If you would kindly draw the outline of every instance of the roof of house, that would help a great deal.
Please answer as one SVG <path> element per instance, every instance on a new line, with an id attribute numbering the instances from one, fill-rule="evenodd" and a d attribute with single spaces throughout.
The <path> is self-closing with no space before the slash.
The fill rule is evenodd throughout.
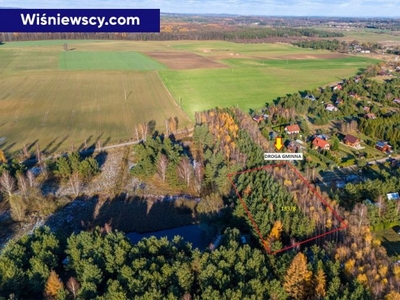
<path id="1" fill-rule="evenodd" d="M 300 130 L 300 128 L 298 124 L 292 124 L 294 125 L 290 125 L 285 128 L 286 131 L 291 132 L 299 132 Z"/>
<path id="2" fill-rule="evenodd" d="M 313 141 L 313 145 L 320 148 L 325 149 L 325 148 L 328 144 L 329 147 L 329 143 L 326 141 L 318 137 L 316 137 Z"/>
<path id="3" fill-rule="evenodd" d="M 316 100 L 315 96 L 311 94 L 307 94 L 304 98 L 309 99 L 313 101 Z"/>
<path id="4" fill-rule="evenodd" d="M 347 134 L 344 139 L 344 141 L 348 141 L 349 143 L 353 143 L 352 144 L 357 142 L 358 141 L 360 140 L 356 137 L 349 134 Z"/>
<path id="5" fill-rule="evenodd" d="M 376 119 L 376 115 L 373 113 L 369 113 L 365 115 L 367 116 L 366 117 L 369 119 Z"/>
<path id="6" fill-rule="evenodd" d="M 258 120 L 262 117 L 258 115 L 254 115 L 253 118 L 253 120 Z"/>
<path id="7" fill-rule="evenodd" d="M 400 198 L 399 193 L 395 192 L 397 193 L 388 193 L 387 196 L 388 200 L 399 200 Z"/>
<path id="8" fill-rule="evenodd" d="M 382 147 L 386 146 L 391 147 L 388 143 L 389 142 L 379 141 L 376 143 L 377 148 L 378 147 L 384 148 Z"/>
<path id="9" fill-rule="evenodd" d="M 331 111 L 336 111 L 337 109 L 334 105 L 330 104 L 327 104 L 326 106 L 326 110 Z"/>

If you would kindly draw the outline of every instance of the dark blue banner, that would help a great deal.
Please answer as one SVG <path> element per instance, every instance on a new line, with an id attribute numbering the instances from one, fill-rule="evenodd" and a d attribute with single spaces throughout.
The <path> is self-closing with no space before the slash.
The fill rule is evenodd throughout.
<path id="1" fill-rule="evenodd" d="M 160 9 L 0 9 L 0 32 L 144 32 L 160 32 Z"/>

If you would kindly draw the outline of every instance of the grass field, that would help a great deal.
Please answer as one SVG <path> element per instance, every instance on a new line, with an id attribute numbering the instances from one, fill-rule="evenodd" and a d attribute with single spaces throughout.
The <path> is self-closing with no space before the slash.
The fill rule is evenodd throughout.
<path id="1" fill-rule="evenodd" d="M 374 232 L 375 237 L 381 241 L 383 246 L 385 247 L 389 256 L 394 256 L 399 258 L 400 260 L 400 235 L 393 229 L 384 229 L 386 230 L 382 230 Z"/>
<path id="2" fill-rule="evenodd" d="M 304 62 L 300 60 L 268 60 L 265 65 L 259 65 L 266 60 L 259 61 L 256 67 L 247 66 L 242 64 L 250 60 L 234 59 L 226 61 L 232 64 L 230 69 L 198 70 L 173 71 L 171 70 L 161 71 L 160 75 L 176 101 L 181 101 L 183 109 L 188 112 L 189 117 L 194 117 L 194 112 L 218 106 L 222 107 L 236 105 L 246 110 L 260 108 L 267 102 L 273 101 L 277 97 L 307 89 L 315 88 L 358 73 L 359 69 L 377 61 L 366 58 L 350 57 L 334 60 L 308 60 Z"/>
<path id="3" fill-rule="evenodd" d="M 140 53 L 136 52 L 87 52 L 69 51 L 67 52 L 61 52 L 59 61 L 60 63 L 60 69 L 65 70 L 159 70 L 166 69 L 166 67 L 160 63 Z"/>
<path id="4" fill-rule="evenodd" d="M 189 119 L 175 104 L 156 72 L 50 72 L 31 76 L 12 75 L 5 77 L 0 77 L 0 137 L 7 137 L 0 147 L 8 152 L 21 149 L 24 144 L 39 143 L 42 149 L 49 153 L 68 148 L 73 144 L 77 147 L 87 139 L 91 138 L 90 143 L 100 137 L 101 143 L 113 143 L 133 137 L 135 125 L 152 120 L 156 121 L 159 129 L 164 129 L 164 120 L 170 117 L 178 116 L 181 128 L 189 124 Z M 125 101 L 125 89 L 128 93 Z"/>

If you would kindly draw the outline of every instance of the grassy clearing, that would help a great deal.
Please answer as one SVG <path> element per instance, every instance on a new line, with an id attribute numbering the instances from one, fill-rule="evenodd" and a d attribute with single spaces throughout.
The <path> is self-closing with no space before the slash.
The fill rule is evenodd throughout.
<path id="1" fill-rule="evenodd" d="M 382 230 L 374 232 L 375 237 L 381 241 L 383 246 L 385 247 L 389 256 L 394 256 L 400 258 L 400 235 L 393 229 L 384 229 L 386 230 Z"/>
<path id="2" fill-rule="evenodd" d="M 256 109 L 262 107 L 266 102 L 270 102 L 278 97 L 301 90 L 315 88 L 355 74 L 360 68 L 368 65 L 368 61 L 360 62 L 350 66 L 340 60 L 335 68 L 329 69 L 325 68 L 325 63 L 318 64 L 319 61 L 313 62 L 314 67 L 304 68 L 300 67 L 294 68 L 282 68 L 277 66 L 271 67 L 236 67 L 229 69 L 199 70 L 173 71 L 160 71 L 160 75 L 177 102 L 181 101 L 183 107 L 190 117 L 193 117 L 195 111 L 199 111 L 217 106 L 224 107 L 237 105 L 243 109 L 247 110 L 251 108 Z"/>
<path id="3" fill-rule="evenodd" d="M 159 78 L 156 72 L 120 72 L 56 72 L 36 73 L 32 76 L 16 75 L 0 76 L 0 137 L 6 137 L 5 143 L 0 145 L 1 149 L 11 152 L 22 148 L 23 145 L 38 142 L 42 150 L 50 153 L 55 151 L 67 149 L 74 143 L 77 148 L 87 139 L 91 139 L 88 143 L 93 142 L 99 137 L 102 144 L 127 140 L 133 137 L 134 127 L 140 123 L 155 120 L 159 129 L 164 129 L 164 119 L 177 116 L 180 121 L 180 129 L 190 123 L 185 113 L 177 107 Z M 125 101 L 125 89 L 128 97 Z"/>
<path id="4" fill-rule="evenodd" d="M 138 52 L 87 52 L 69 51 L 60 53 L 59 67 L 63 70 L 159 70 L 166 69 L 166 67 L 160 63 Z"/>

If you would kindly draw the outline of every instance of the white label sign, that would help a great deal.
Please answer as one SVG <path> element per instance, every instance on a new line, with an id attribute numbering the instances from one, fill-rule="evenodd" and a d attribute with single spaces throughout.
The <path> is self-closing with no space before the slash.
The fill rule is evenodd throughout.
<path id="1" fill-rule="evenodd" d="M 288 161 L 299 160 L 303 160 L 303 153 L 264 153 L 264 160 L 269 160 Z"/>

